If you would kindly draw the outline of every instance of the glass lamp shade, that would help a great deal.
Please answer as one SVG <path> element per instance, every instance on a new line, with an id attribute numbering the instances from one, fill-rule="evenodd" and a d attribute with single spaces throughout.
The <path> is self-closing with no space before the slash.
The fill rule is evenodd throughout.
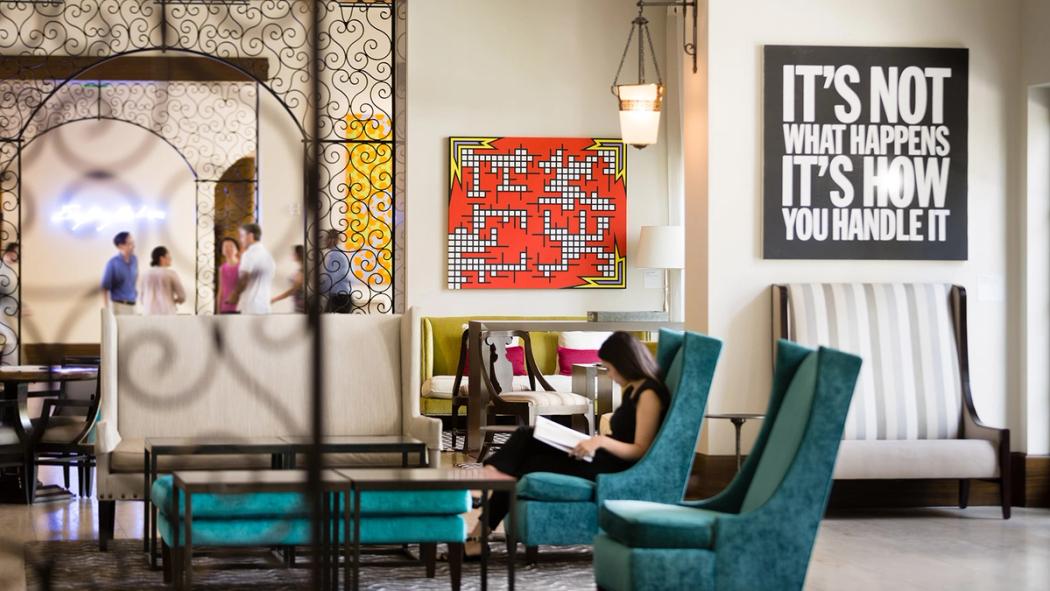
<path id="1" fill-rule="evenodd" d="M 620 85 L 616 87 L 616 93 L 619 99 L 619 106 L 620 124 L 622 137 L 625 142 L 637 148 L 642 148 L 657 142 L 658 136 L 662 98 L 664 90 L 662 85 L 654 83 L 648 84 Z"/>

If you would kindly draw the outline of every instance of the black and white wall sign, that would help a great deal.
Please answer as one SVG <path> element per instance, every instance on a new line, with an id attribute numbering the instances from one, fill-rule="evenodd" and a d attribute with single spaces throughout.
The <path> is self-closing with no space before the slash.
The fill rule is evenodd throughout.
<path id="1" fill-rule="evenodd" d="M 965 260 L 967 256 L 967 185 L 968 49 L 780 46 L 765 46 L 764 149 L 764 257 L 771 259 L 902 259 Z"/>

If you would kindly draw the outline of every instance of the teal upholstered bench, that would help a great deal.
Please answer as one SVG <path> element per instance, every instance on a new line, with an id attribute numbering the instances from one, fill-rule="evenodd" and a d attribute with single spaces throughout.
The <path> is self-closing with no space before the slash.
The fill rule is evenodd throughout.
<path id="1" fill-rule="evenodd" d="M 195 493 L 192 502 L 192 533 L 194 546 L 242 547 L 247 546 L 298 546 L 311 544 L 310 506 L 303 494 L 292 492 L 262 492 L 229 494 Z M 466 539 L 467 531 L 464 514 L 472 509 L 469 491 L 422 490 L 405 491 L 363 492 L 361 496 L 361 515 L 360 532 L 362 544 L 420 544 L 427 563 L 427 576 L 433 576 L 436 543 L 462 544 Z M 175 524 L 184 520 L 173 515 L 173 476 L 167 475 L 158 478 L 151 489 L 151 501 L 157 508 L 157 526 L 163 545 L 165 576 L 170 578 L 171 550 L 178 548 L 185 539 L 185 529 L 180 530 L 176 545 Z M 458 565 L 451 565 L 454 588 L 458 588 Z M 183 515 L 186 505 L 185 496 L 180 494 L 178 516 Z M 342 515 L 343 495 L 338 496 L 338 514 Z M 450 552 L 450 558 L 462 558 L 462 551 Z M 339 528 L 340 542 L 344 528 Z"/>

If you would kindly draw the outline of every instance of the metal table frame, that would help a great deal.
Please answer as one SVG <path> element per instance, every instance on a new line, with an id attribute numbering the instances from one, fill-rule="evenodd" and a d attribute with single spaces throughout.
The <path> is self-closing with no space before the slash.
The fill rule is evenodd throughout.
<path id="1" fill-rule="evenodd" d="M 350 481 L 350 491 L 353 496 L 354 508 L 352 521 L 353 531 L 347 531 L 347 539 L 352 539 L 352 563 L 347 561 L 344 588 L 353 591 L 358 591 L 359 587 L 361 545 L 360 540 L 360 510 L 361 492 L 366 491 L 435 490 L 477 490 L 482 492 L 482 512 L 480 517 L 482 525 L 480 567 L 481 591 L 487 591 L 488 585 L 487 577 L 489 552 L 488 541 L 490 533 L 488 523 L 489 493 L 495 491 L 508 492 L 510 501 L 508 515 L 508 537 L 516 526 L 516 479 L 508 476 L 502 478 L 489 476 L 479 470 L 438 469 L 413 471 L 410 478 L 399 478 L 396 474 L 405 470 L 340 470 L 338 472 Z M 508 590 L 513 591 L 515 584 L 515 569 L 516 543 L 509 543 L 508 548 Z"/>
<path id="2" fill-rule="evenodd" d="M 173 490 L 172 501 L 176 523 L 171 568 L 175 589 L 192 589 L 192 566 L 193 547 L 192 536 L 192 496 L 201 493 L 229 494 L 292 492 L 306 492 L 308 473 L 303 470 L 285 470 L 259 471 L 242 470 L 238 471 L 174 471 L 173 476 Z M 332 517 L 338 509 L 338 495 L 342 494 L 349 498 L 349 479 L 333 470 L 322 471 L 321 483 L 320 516 L 326 527 L 322 527 L 321 546 L 317 551 L 321 562 L 322 588 L 333 589 L 337 587 L 338 571 L 338 535 Z M 215 475 L 216 479 L 193 483 L 187 482 L 183 479 L 202 472 Z M 276 481 L 268 481 L 262 476 L 268 472 L 286 474 L 290 477 Z M 349 564 L 350 543 L 348 537 L 344 537 L 342 548 L 345 564 Z M 350 512 L 344 508 L 342 520 L 346 533 L 350 531 Z M 185 540 L 180 550 L 180 532 L 183 528 L 177 526 L 180 519 L 185 521 Z M 184 515 L 179 515 L 180 491 L 186 498 Z"/>

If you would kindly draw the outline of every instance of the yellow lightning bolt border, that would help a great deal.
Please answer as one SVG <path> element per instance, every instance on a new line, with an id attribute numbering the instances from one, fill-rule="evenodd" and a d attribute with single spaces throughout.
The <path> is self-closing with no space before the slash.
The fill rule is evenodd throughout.
<path id="1" fill-rule="evenodd" d="M 494 150 L 492 143 L 501 138 L 497 137 L 449 137 L 450 161 L 450 192 L 457 182 L 461 182 L 461 178 L 462 172 L 460 163 L 463 148 L 469 148 L 487 150 Z"/>
<path id="2" fill-rule="evenodd" d="M 626 268 L 626 257 L 621 255 L 617 244 L 614 244 L 614 262 L 616 271 L 614 276 L 610 277 L 596 276 L 598 277 L 579 277 L 584 283 L 571 287 L 574 289 L 595 289 L 626 288 L 627 275 Z"/>
<path id="3" fill-rule="evenodd" d="M 611 149 L 615 151 L 616 167 L 616 180 L 626 183 L 626 146 L 622 139 L 592 138 L 594 143 L 586 149 L 594 151 Z"/>

